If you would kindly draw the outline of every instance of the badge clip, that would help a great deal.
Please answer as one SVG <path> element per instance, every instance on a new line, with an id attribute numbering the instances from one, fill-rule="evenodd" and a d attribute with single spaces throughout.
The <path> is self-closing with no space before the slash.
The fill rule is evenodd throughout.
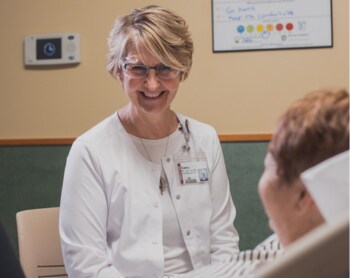
<path id="1" fill-rule="evenodd" d="M 182 146 L 183 151 L 185 151 L 189 152 L 190 150 L 189 142 L 190 136 L 190 131 L 188 125 L 188 121 L 186 118 L 185 123 L 185 129 L 183 126 L 181 122 L 180 121 L 180 125 L 179 130 L 183 133 L 185 140 L 185 145 Z"/>

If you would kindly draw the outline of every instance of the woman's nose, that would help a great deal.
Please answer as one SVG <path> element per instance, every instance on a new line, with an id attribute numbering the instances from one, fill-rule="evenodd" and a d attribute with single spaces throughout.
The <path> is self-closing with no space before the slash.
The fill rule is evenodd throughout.
<path id="1" fill-rule="evenodd" d="M 145 81 L 148 89 L 150 90 L 154 90 L 158 88 L 160 84 L 160 80 L 159 79 L 156 75 L 156 73 L 155 69 L 150 69 L 148 73 L 148 75 Z"/>

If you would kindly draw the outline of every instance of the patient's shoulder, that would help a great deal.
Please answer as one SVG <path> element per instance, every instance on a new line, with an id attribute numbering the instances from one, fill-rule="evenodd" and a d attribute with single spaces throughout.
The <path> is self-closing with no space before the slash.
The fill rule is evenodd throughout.
<path id="1" fill-rule="evenodd" d="M 254 250 L 258 250 L 275 251 L 282 251 L 283 249 L 283 248 L 278 237 L 276 233 L 274 233 L 260 243 L 254 248 Z"/>

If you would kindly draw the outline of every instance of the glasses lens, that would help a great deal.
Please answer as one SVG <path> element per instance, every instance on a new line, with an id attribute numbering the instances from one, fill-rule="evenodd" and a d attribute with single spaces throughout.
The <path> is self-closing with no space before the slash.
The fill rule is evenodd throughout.
<path id="1" fill-rule="evenodd" d="M 126 72 L 128 77 L 129 76 L 131 78 L 139 79 L 147 77 L 148 73 L 148 69 L 146 66 L 135 64 L 126 64 L 125 63 L 124 68 Z"/>
<path id="2" fill-rule="evenodd" d="M 165 65 L 160 65 L 155 68 L 156 72 L 156 74 L 159 78 L 167 80 L 176 78 L 178 76 L 179 72 L 179 71 L 173 69 Z"/>

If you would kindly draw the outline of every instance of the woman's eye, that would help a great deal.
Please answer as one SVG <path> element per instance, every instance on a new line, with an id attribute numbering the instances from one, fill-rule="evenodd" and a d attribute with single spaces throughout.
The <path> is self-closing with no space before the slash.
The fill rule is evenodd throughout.
<path id="1" fill-rule="evenodd" d="M 146 72 L 147 70 L 148 69 L 144 66 L 140 65 L 134 65 L 130 67 L 130 70 L 137 72 Z"/>
<path id="2" fill-rule="evenodd" d="M 164 72 L 169 71 L 172 69 L 169 67 L 164 65 L 161 65 L 157 66 L 157 71 Z"/>

